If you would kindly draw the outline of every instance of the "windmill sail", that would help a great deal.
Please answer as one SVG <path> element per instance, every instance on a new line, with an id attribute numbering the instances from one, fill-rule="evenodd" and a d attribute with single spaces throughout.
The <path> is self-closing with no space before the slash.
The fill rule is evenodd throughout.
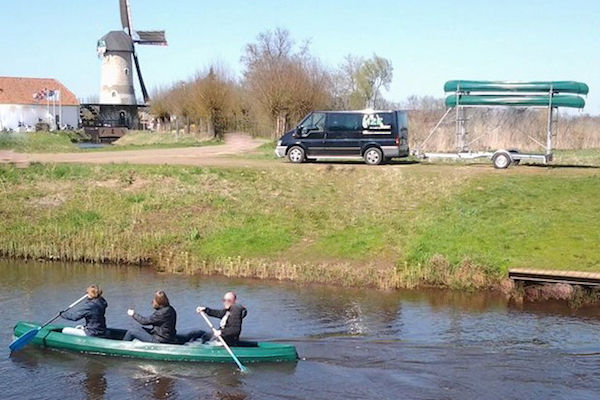
<path id="1" fill-rule="evenodd" d="M 120 16 L 122 26 L 126 33 L 128 41 L 131 49 L 126 51 L 130 52 L 134 62 L 144 101 L 146 104 L 149 100 L 149 96 L 142 77 L 140 64 L 135 49 L 135 44 L 148 45 L 155 45 L 166 46 L 167 44 L 164 31 L 134 31 L 132 23 L 130 4 L 130 0 L 119 0 Z"/>
<path id="2" fill-rule="evenodd" d="M 157 45 L 166 46 L 167 42 L 165 36 L 165 31 L 135 31 L 133 36 L 134 42 L 139 44 L 146 45 Z"/>
<path id="3" fill-rule="evenodd" d="M 130 13 L 129 0 L 119 0 L 120 13 L 121 21 L 123 29 L 126 29 L 129 34 L 131 34 L 132 29 L 131 22 L 131 17 Z"/>
<path id="4" fill-rule="evenodd" d="M 137 74 L 139 79 L 140 85 L 142 91 L 142 95 L 145 103 L 149 102 L 149 96 L 145 85 L 143 79 L 141 72 L 140 66 L 137 55 L 136 53 L 133 53 L 133 57 L 136 69 Z"/>

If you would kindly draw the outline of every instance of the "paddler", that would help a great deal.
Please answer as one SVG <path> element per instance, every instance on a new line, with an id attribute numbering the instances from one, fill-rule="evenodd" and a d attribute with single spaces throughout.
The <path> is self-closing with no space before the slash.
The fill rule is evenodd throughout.
<path id="1" fill-rule="evenodd" d="M 106 332 L 106 325 L 105 314 L 108 303 L 102 296 L 102 290 L 96 285 L 91 285 L 86 289 L 87 299 L 76 308 L 61 313 L 60 316 L 66 320 L 75 321 L 85 319 L 85 324 L 74 327 L 67 327 L 63 328 L 62 333 L 80 336 L 103 336 Z"/>
<path id="2" fill-rule="evenodd" d="M 214 339 L 220 335 L 229 346 L 235 346 L 239 343 L 239 339 L 241 332 L 243 319 L 247 314 L 247 310 L 244 306 L 237 303 L 237 295 L 233 292 L 227 292 L 222 299 L 223 309 L 217 309 L 201 306 L 197 307 L 196 312 L 201 313 L 203 312 L 212 317 L 221 319 L 219 326 L 220 328 L 213 333 L 198 329 L 186 333 L 181 336 L 184 341 L 189 341 L 200 340 L 204 342 Z"/>
<path id="3" fill-rule="evenodd" d="M 152 302 L 152 306 L 155 311 L 149 317 L 145 317 L 137 313 L 133 309 L 129 309 L 126 313 L 130 316 L 142 326 L 131 329 L 127 331 L 123 339 L 125 341 L 131 341 L 135 339 L 145 342 L 177 344 L 176 329 L 176 321 L 177 317 L 175 309 L 171 306 L 168 297 L 164 291 L 157 291 Z"/>

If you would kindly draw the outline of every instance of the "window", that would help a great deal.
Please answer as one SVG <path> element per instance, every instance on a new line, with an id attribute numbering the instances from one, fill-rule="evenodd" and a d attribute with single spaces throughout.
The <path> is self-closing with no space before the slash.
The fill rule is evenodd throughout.
<path id="1" fill-rule="evenodd" d="M 362 123 L 363 115 L 354 113 L 330 113 L 327 122 L 327 127 L 328 131 L 334 132 L 349 131 L 362 131 Z"/>
<path id="2" fill-rule="evenodd" d="M 399 113 L 398 114 L 399 124 L 402 130 L 403 129 L 408 129 L 408 120 L 407 115 L 405 112 L 401 112 Z"/>
<path id="3" fill-rule="evenodd" d="M 392 130 L 393 120 L 393 113 L 373 113 L 371 114 L 364 114 L 362 117 L 362 129 L 369 131 L 383 132 L 387 133 Z"/>
<path id="4" fill-rule="evenodd" d="M 299 126 L 302 132 L 302 136 L 306 136 L 310 133 L 315 132 L 321 132 L 324 130 L 326 113 L 313 113 L 307 117 Z"/>

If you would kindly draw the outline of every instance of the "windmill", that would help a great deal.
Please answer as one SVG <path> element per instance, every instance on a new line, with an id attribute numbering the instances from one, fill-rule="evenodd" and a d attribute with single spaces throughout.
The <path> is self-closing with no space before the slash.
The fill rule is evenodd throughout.
<path id="1" fill-rule="evenodd" d="M 134 64 L 141 88 L 144 104 L 149 101 L 148 93 L 142 77 L 140 66 L 136 51 L 136 45 L 155 45 L 166 46 L 165 31 L 134 31 L 132 23 L 130 5 L 130 0 L 119 0 L 120 14 L 123 30 L 110 32 L 99 39 L 97 47 L 98 54 L 102 61 L 101 74 L 101 81 L 100 104 L 121 105 L 137 105 L 133 82 L 132 64 Z"/>

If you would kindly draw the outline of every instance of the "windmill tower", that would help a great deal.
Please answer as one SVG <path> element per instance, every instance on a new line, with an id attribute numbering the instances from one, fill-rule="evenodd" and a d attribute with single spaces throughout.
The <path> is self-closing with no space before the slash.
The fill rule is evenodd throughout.
<path id="1" fill-rule="evenodd" d="M 98 54 L 102 61 L 101 73 L 100 105 L 122 105 L 137 106 L 133 81 L 133 66 L 134 64 L 141 89 L 144 103 L 148 103 L 149 97 L 142 76 L 139 62 L 135 48 L 136 44 L 147 45 L 157 45 L 166 46 L 165 31 L 133 31 L 129 0 L 119 0 L 120 14 L 123 30 L 110 32 L 99 39 L 97 47 Z M 120 118 L 122 118 L 123 111 L 121 111 Z"/>

